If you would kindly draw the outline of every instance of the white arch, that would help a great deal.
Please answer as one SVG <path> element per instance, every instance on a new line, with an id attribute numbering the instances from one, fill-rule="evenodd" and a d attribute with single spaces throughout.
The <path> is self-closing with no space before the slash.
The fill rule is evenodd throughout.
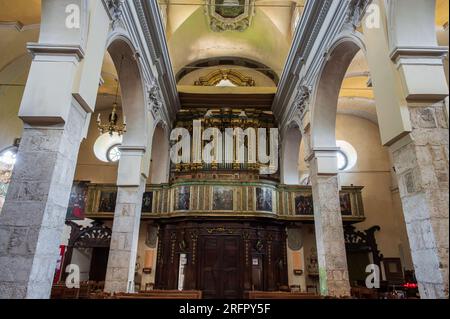
<path id="1" fill-rule="evenodd" d="M 161 184 L 169 182 L 170 166 L 170 158 L 169 154 L 170 148 L 169 137 L 170 135 L 168 127 L 164 122 L 160 121 L 156 123 L 156 124 L 151 135 L 152 136 L 151 147 L 151 157 L 150 170 L 149 175 L 151 184 Z"/>
<path id="2" fill-rule="evenodd" d="M 281 157 L 281 170 L 280 175 L 282 184 L 291 185 L 298 185 L 300 181 L 299 170 L 299 160 L 300 148 L 302 140 L 302 135 L 299 123 L 294 119 L 283 133 Z"/>
<path id="3" fill-rule="evenodd" d="M 328 57 L 324 61 L 320 69 L 319 75 L 314 86 L 311 104 L 311 149 L 322 148 L 336 147 L 336 140 L 335 136 L 337 107 L 342 83 L 349 66 L 357 53 L 361 50 L 365 53 L 366 49 L 364 43 L 360 34 L 355 32 L 344 32 L 338 35 L 328 51 Z"/>
<path id="4" fill-rule="evenodd" d="M 127 131 L 124 135 L 123 146 L 139 147 L 145 149 L 147 145 L 148 136 L 147 105 L 145 90 L 145 80 L 142 67 L 139 61 L 137 51 L 133 43 L 125 32 L 119 30 L 111 33 L 107 42 L 107 50 L 111 56 L 118 74 L 121 92 L 123 113 L 127 120 Z"/>

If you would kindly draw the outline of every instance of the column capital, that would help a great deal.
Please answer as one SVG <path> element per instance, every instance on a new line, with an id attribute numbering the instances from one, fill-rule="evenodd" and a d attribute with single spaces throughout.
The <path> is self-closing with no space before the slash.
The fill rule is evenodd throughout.
<path id="1" fill-rule="evenodd" d="M 317 174 L 330 175 L 335 175 L 338 173 L 337 162 L 337 158 L 336 153 L 341 149 L 338 147 L 316 147 L 311 150 L 310 154 L 306 157 L 305 161 L 310 162 L 315 162 L 315 166 L 317 170 Z"/>
<path id="2" fill-rule="evenodd" d="M 448 53 L 448 47 L 434 46 L 398 46 L 393 49 L 390 54 L 391 60 L 395 63 L 400 74 L 406 100 L 417 100 L 440 101 L 444 99 L 448 96 L 448 88 L 443 63 L 443 59 Z"/>
<path id="3" fill-rule="evenodd" d="M 117 185 L 123 187 L 139 186 L 141 182 L 143 171 L 142 173 L 143 162 L 146 151 L 146 147 L 142 146 L 135 146 L 123 145 L 118 148 L 121 152 L 121 157 L 119 163 Z"/>

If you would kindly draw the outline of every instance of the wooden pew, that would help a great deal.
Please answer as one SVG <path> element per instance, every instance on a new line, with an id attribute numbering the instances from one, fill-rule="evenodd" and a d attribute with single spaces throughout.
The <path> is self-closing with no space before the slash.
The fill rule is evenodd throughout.
<path id="1" fill-rule="evenodd" d="M 291 299 L 322 299 L 322 297 L 311 293 L 293 292 L 279 292 L 281 291 L 273 292 L 251 291 L 247 291 L 249 292 L 245 292 L 245 299 L 286 299 L 284 300 Z"/>
<path id="2" fill-rule="evenodd" d="M 202 291 L 189 291 L 167 290 L 154 290 L 152 291 L 144 291 L 137 293 L 133 294 L 127 293 L 118 293 L 114 294 L 113 298 L 116 299 L 175 299 L 181 299 L 185 300 L 194 299 L 202 299 Z"/>
<path id="3" fill-rule="evenodd" d="M 57 284 L 52 286 L 51 295 L 50 299 L 62 299 L 64 294 L 64 290 L 66 289 L 64 284 Z"/>

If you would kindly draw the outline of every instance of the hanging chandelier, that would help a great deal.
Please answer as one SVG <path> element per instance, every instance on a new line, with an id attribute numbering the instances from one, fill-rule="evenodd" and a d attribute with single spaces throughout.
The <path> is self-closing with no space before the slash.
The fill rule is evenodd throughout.
<path id="1" fill-rule="evenodd" d="M 124 134 L 126 131 L 126 117 L 124 116 L 123 124 L 118 124 L 117 105 L 117 103 L 113 103 L 113 108 L 112 112 L 109 116 L 109 122 L 106 124 L 102 124 L 101 118 L 101 114 L 99 114 L 97 120 L 97 124 L 98 128 L 102 135 L 103 134 L 108 133 L 112 136 L 116 133 L 120 136 Z"/>
<path id="2" fill-rule="evenodd" d="M 103 125 L 101 119 L 101 114 L 98 114 L 97 122 L 97 126 L 101 134 L 109 133 L 111 137 L 115 133 L 121 136 L 126 132 L 127 123 L 126 125 L 126 118 L 127 117 L 123 116 L 123 123 L 118 125 L 118 118 L 117 111 L 118 103 L 119 85 L 119 81 L 120 80 L 116 79 L 117 83 L 115 98 L 111 114 L 109 116 L 109 122 Z M 124 57 L 123 55 L 122 58 L 119 69 L 118 78 L 120 78 L 122 64 Z"/>

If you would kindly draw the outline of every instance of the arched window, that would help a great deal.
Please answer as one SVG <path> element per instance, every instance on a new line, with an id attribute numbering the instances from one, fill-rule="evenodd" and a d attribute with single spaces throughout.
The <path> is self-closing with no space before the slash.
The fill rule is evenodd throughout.
<path id="1" fill-rule="evenodd" d="M 16 160 L 17 150 L 17 146 L 13 146 L 7 148 L 0 152 L 0 213 L 4 204 L 8 188 L 11 178 L 12 171 Z"/>

